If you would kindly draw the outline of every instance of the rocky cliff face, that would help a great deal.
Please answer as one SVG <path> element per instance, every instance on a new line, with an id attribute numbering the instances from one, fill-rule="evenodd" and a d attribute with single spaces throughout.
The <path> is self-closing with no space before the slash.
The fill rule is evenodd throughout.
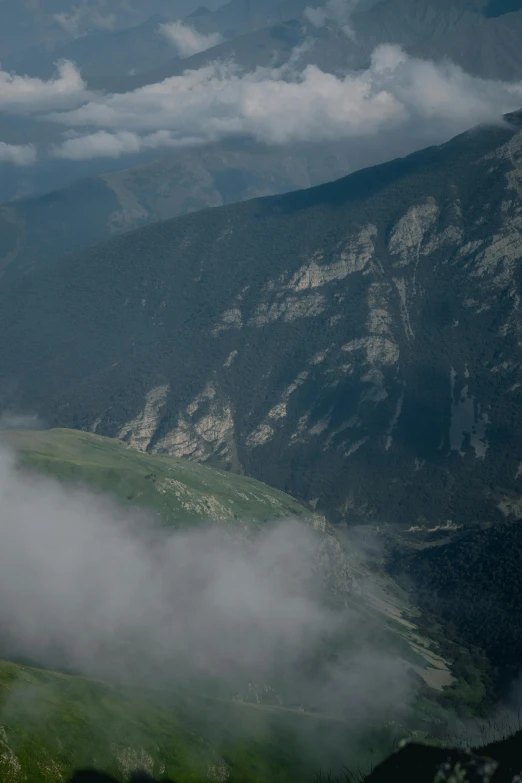
<path id="1" fill-rule="evenodd" d="M 139 449 L 208 461 L 254 476 L 304 499 L 334 520 L 361 519 L 421 526 L 497 518 L 517 513 L 522 477 L 522 443 L 519 436 L 522 397 L 521 360 L 520 258 L 522 254 L 522 136 L 516 115 L 508 123 L 474 130 L 446 144 L 309 191 L 201 212 L 128 234 L 3 288 L 0 305 L 0 368 L 4 403 L 37 411 L 46 421 L 121 437 Z"/>

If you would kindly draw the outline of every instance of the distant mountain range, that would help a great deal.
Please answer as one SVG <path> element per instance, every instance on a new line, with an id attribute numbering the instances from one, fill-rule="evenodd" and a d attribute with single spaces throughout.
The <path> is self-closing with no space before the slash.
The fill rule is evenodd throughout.
<path id="1" fill-rule="evenodd" d="M 139 443 L 141 448 L 221 465 L 263 480 L 326 512 L 333 521 L 347 519 L 429 527 L 451 520 L 459 524 L 519 516 L 522 451 L 519 438 L 521 401 L 519 328 L 522 137 L 519 114 L 500 125 L 476 128 L 448 143 L 314 189 L 198 212 L 131 232 L 1 285 L 0 295 L 0 385 L 3 405 L 37 413 L 49 424 L 86 429 Z"/>
<path id="2" fill-rule="evenodd" d="M 205 32 L 220 32 L 227 40 L 215 47 L 182 61 L 172 59 L 155 70 L 115 82 L 110 78 L 105 83 L 118 90 L 127 90 L 177 74 L 188 68 L 198 68 L 216 58 L 233 58 L 246 69 L 282 60 L 296 46 L 307 44 L 299 59 L 299 66 L 312 63 L 327 71 L 342 73 L 367 67 L 373 50 L 381 43 L 401 44 L 411 55 L 433 59 L 448 58 L 474 75 L 492 79 L 519 80 L 522 69 L 522 56 L 520 44 L 522 37 L 522 6 L 516 2 L 486 6 L 485 1 L 449 0 L 362 0 L 350 16 L 350 26 L 354 35 L 348 36 L 336 19 L 327 17 L 322 27 L 314 26 L 304 12 L 308 7 L 321 5 L 300 0 L 254 5 L 234 0 L 213 13 L 194 19 L 194 26 Z M 242 23 L 232 23 L 234 19 L 243 19 Z M 502 14 L 503 7 L 510 10 Z"/>
<path id="3" fill-rule="evenodd" d="M 23 50 L 28 57 L 35 53 L 54 49 L 74 39 L 86 36 L 92 31 L 101 30 L 120 30 L 137 25 L 156 14 L 163 14 L 170 18 L 182 17 L 197 9 L 198 4 L 197 0 L 149 0 L 146 4 L 130 0 L 84 0 L 75 4 L 62 0 L 37 0 L 21 3 L 14 0 L 2 0 L 2 26 L 0 30 L 0 62 L 4 65 L 4 61 L 11 56 L 18 56 Z M 205 0 L 209 9 L 216 9 L 222 0 Z"/>
<path id="4" fill-rule="evenodd" d="M 0 280 L 24 274 L 42 264 L 58 261 L 67 254 L 129 230 L 162 220 L 207 208 L 309 187 L 335 179 L 342 172 L 350 172 L 365 160 L 360 148 L 356 154 L 349 143 L 304 145 L 269 147 L 260 144 L 235 142 L 178 151 L 139 166 L 78 181 L 69 187 L 36 197 L 17 200 L 0 206 Z M 375 145 L 371 144 L 366 155 L 370 161 L 376 153 Z M 396 138 L 397 149 L 401 151 L 401 140 Z M 389 155 L 394 146 L 389 138 Z"/>
<path id="5" fill-rule="evenodd" d="M 205 66 L 217 60 L 235 62 L 240 69 L 252 71 L 259 67 L 279 67 L 291 61 L 299 74 L 310 64 L 339 77 L 368 68 L 375 47 L 386 42 L 402 46 L 409 55 L 440 61 L 448 58 L 473 75 L 489 79 L 519 80 L 522 69 L 522 10 L 515 0 L 502 3 L 478 0 L 361 0 L 347 17 L 331 11 L 342 6 L 327 6 L 314 0 L 271 0 L 265 3 L 235 0 L 216 8 L 195 7 L 195 3 L 154 2 L 145 12 L 143 6 L 87 3 L 72 12 L 59 3 L 37 5 L 29 17 L 32 32 L 23 45 L 10 46 L 22 36 L 21 19 L 18 8 L 9 0 L 2 12 L 5 42 L 0 31 L 0 53 L 2 69 L 47 79 L 53 77 L 57 60 L 68 59 L 76 63 L 90 88 L 108 93 L 130 91 Z M 39 151 L 36 165 L 21 167 L 2 165 L 0 203 L 65 187 L 84 177 L 100 175 L 146 163 L 161 153 L 152 150 L 84 161 L 54 159 L 51 149 L 62 137 L 58 127 L 41 116 L 11 115 L 0 111 L 0 141 L 13 145 L 34 143 Z M 182 52 L 161 31 L 161 24 L 183 16 L 183 23 L 202 38 L 194 53 Z M 371 161 L 362 160 L 361 165 L 377 163 L 428 144 L 443 141 L 451 134 L 441 135 L 407 147 L 375 155 Z M 331 177 L 341 176 L 354 168 L 341 166 Z"/>
<path id="6" fill-rule="evenodd" d="M 313 62 L 324 70 L 339 73 L 367 67 L 371 53 L 378 44 L 391 43 L 404 46 L 411 55 L 437 59 L 447 57 L 471 73 L 486 78 L 516 80 L 520 78 L 522 59 L 519 45 L 522 35 L 522 8 L 517 0 L 505 4 L 460 0 L 361 0 L 349 17 L 353 35 L 347 35 L 339 18 L 325 16 L 324 23 L 319 27 L 313 24 L 306 12 L 309 7 L 322 8 L 321 3 L 304 0 L 271 0 L 262 4 L 233 0 L 213 12 L 190 14 L 183 22 L 203 35 L 219 33 L 224 40 L 216 45 L 209 44 L 206 51 L 181 58 L 173 45 L 160 31 L 160 25 L 175 17 L 175 13 L 158 13 L 122 29 L 95 29 L 51 48 L 42 46 L 9 54 L 3 62 L 4 67 L 20 72 L 51 78 L 56 60 L 69 59 L 77 63 L 89 85 L 97 89 L 125 91 L 200 67 L 217 58 L 234 60 L 245 69 L 285 61 L 293 48 L 307 44 L 299 59 L 300 66 Z"/>

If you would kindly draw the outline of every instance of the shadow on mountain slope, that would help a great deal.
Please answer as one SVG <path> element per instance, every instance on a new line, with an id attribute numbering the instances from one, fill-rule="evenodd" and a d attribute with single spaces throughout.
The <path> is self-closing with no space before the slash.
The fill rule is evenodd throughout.
<path id="1" fill-rule="evenodd" d="M 522 733 L 520 730 L 510 738 L 468 751 L 460 749 L 434 747 L 413 743 L 407 744 L 377 767 L 369 776 L 364 779 L 365 783 L 388 783 L 393 780 L 402 783 L 441 783 L 445 781 L 466 781 L 466 783 L 519 783 L 522 764 Z"/>

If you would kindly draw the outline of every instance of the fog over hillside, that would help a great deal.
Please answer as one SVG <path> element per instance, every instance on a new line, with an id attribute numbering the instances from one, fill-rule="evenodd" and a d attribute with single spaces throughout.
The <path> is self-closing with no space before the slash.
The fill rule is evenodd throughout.
<path id="1" fill-rule="evenodd" d="M 290 696 L 320 711 L 349 717 L 357 706 L 359 721 L 364 714 L 376 719 L 396 706 L 406 711 L 413 688 L 402 662 L 372 641 L 358 614 L 328 606 L 322 586 L 321 564 L 317 554 L 318 533 L 301 522 L 291 521 L 270 525 L 256 535 L 241 535 L 216 524 L 174 533 L 159 528 L 152 518 L 131 510 L 126 512 L 108 499 L 17 468 L 14 456 L 3 448 L 0 458 L 0 532 L 3 543 L 0 556 L 0 654 L 24 658 L 50 668 L 62 667 L 87 675 L 155 686 L 178 683 L 188 676 L 218 677 L 234 688 L 249 681 L 261 687 L 275 679 L 291 678 Z M 309 669 L 321 649 L 323 638 L 341 633 L 354 637 L 347 654 L 315 665 L 315 676 Z"/>

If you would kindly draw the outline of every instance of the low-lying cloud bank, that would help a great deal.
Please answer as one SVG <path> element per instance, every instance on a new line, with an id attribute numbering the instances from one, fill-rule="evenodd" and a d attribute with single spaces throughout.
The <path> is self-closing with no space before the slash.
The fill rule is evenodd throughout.
<path id="1" fill-rule="evenodd" d="M 29 115 L 64 128 L 61 139 L 47 151 L 52 157 L 77 160 L 137 154 L 142 151 L 217 142 L 236 137 L 247 137 L 269 145 L 347 141 L 356 144 L 370 138 L 385 140 L 387 134 L 401 132 L 410 140 L 412 151 L 436 140 L 443 141 L 479 122 L 497 122 L 503 113 L 518 109 L 522 103 L 522 82 L 510 83 L 475 78 L 450 62 L 435 62 L 412 57 L 396 45 L 381 45 L 375 49 L 368 69 L 342 77 L 324 72 L 314 65 L 299 69 L 299 49 L 281 68 L 260 68 L 246 73 L 232 62 L 217 62 L 123 94 L 88 93 L 78 70 L 71 62 L 59 64 L 56 79 L 47 81 L 0 73 L 0 110 L 10 114 Z"/>
<path id="2" fill-rule="evenodd" d="M 28 166 L 34 164 L 36 161 L 37 156 L 36 149 L 33 144 L 25 145 L 13 145 L 0 141 L 0 163 L 10 163 L 17 166 Z"/>
<path id="3" fill-rule="evenodd" d="M 158 530 L 145 516 L 122 508 L 104 498 L 18 469 L 12 454 L 0 451 L 0 655 L 22 656 L 51 667 L 66 666 L 88 675 L 119 678 L 136 677 L 154 685 L 191 674 L 232 678 L 261 685 L 273 675 L 291 677 L 293 693 L 326 711 L 362 716 L 365 710 L 382 715 L 382 710 L 406 706 L 413 690 L 401 662 L 366 637 L 360 617 L 326 607 L 317 568 L 315 532 L 294 521 L 270 528 L 254 539 L 245 540 L 215 526 L 173 533 Z M 340 660 L 314 659 L 314 651 L 324 651 L 323 638 L 341 629 L 351 637 L 349 652 Z"/>
<path id="4" fill-rule="evenodd" d="M 49 80 L 45 80 L 35 77 L 0 71 L 0 112 L 10 115 L 38 115 L 53 110 L 70 110 L 72 106 L 77 106 L 89 99 L 89 94 L 79 71 L 75 64 L 66 60 L 57 63 L 55 77 Z"/>
<path id="5" fill-rule="evenodd" d="M 218 63 L 124 94 L 98 97 L 68 111 L 55 111 L 47 116 L 50 121 L 76 129 L 74 144 L 67 140 L 55 148 L 54 154 L 61 157 L 86 158 L 93 156 L 92 142 L 99 130 L 83 134 L 85 128 L 104 129 L 106 145 L 114 150 L 126 144 L 117 136 L 123 132 L 134 134 L 135 145 L 165 147 L 217 141 L 234 136 L 247 136 L 267 144 L 308 143 L 358 139 L 382 134 L 402 126 L 408 134 L 423 133 L 423 127 L 435 123 L 449 136 L 482 121 L 497 121 L 502 113 L 517 108 L 522 101 L 522 83 L 508 84 L 473 78 L 451 63 L 435 63 L 410 57 L 398 46 L 380 46 L 375 50 L 370 67 L 365 71 L 340 78 L 309 65 L 300 73 L 293 66 L 276 69 L 259 69 L 250 73 L 241 73 L 233 63 Z"/>

